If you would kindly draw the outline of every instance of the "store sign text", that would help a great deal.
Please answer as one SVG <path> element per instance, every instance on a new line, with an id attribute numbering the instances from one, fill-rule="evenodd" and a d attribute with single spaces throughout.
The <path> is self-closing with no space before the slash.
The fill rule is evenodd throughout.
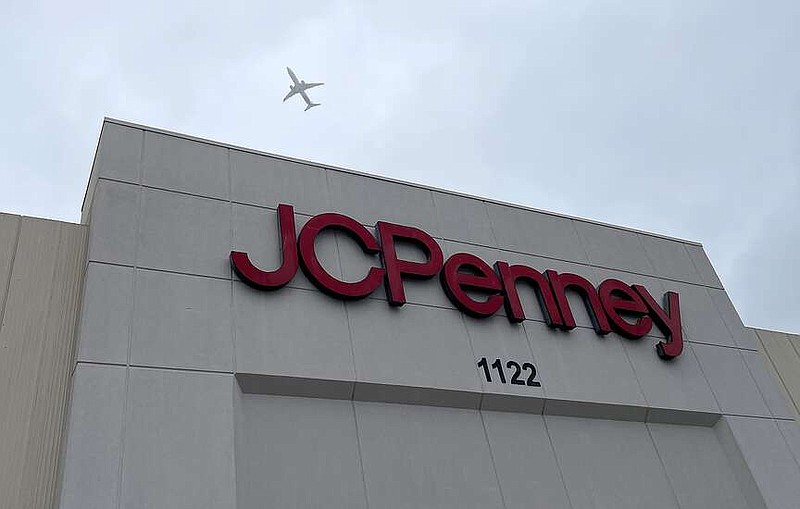
<path id="1" fill-rule="evenodd" d="M 278 208 L 278 219 L 282 252 L 282 265 L 271 272 L 255 267 L 245 252 L 231 251 L 230 258 L 233 269 L 242 281 L 257 289 L 276 290 L 288 284 L 300 268 L 315 286 L 330 296 L 346 300 L 360 299 L 368 296 L 384 283 L 388 304 L 401 307 L 406 301 L 404 279 L 428 279 L 439 275 L 444 292 L 456 307 L 472 316 L 481 318 L 491 316 L 504 306 L 509 321 L 522 322 L 526 316 L 518 292 L 522 282 L 535 291 L 546 324 L 553 328 L 568 330 L 577 327 L 566 292 L 575 292 L 581 296 L 596 333 L 602 336 L 614 331 L 630 339 L 639 339 L 648 334 L 654 323 L 667 338 L 656 345 L 657 354 L 663 359 L 671 359 L 681 354 L 683 345 L 678 293 L 666 292 L 660 305 L 642 285 L 629 285 L 617 279 L 606 279 L 597 287 L 580 275 L 547 270 L 543 273 L 529 266 L 496 261 L 493 268 L 475 254 L 457 253 L 444 260 L 441 248 L 429 234 L 415 227 L 380 221 L 375 226 L 377 237 L 354 219 L 338 213 L 322 213 L 311 218 L 296 236 L 294 212 L 291 205 L 281 204 Z M 330 274 L 322 265 L 315 250 L 315 239 L 323 230 L 334 230 L 345 233 L 359 246 L 366 256 L 377 256 L 377 262 L 360 281 L 344 281 Z M 413 261 L 400 258 L 395 248 L 398 242 L 413 244 L 425 254 L 426 261 Z"/>

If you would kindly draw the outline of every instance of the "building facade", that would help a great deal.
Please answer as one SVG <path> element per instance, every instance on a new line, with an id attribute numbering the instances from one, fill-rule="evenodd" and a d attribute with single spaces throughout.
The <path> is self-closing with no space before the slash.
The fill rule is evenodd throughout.
<path id="1" fill-rule="evenodd" d="M 63 361 L 74 373 L 61 400 L 70 402 L 63 447 L 52 446 L 62 465 L 51 500 L 60 508 L 499 508 L 795 508 L 800 506 L 800 431 L 795 420 L 800 399 L 800 342 L 797 336 L 745 328 L 700 244 L 262 153 L 113 120 L 104 121 L 79 227 L 85 239 L 77 252 L 81 307 L 73 312 L 75 356 Z"/>

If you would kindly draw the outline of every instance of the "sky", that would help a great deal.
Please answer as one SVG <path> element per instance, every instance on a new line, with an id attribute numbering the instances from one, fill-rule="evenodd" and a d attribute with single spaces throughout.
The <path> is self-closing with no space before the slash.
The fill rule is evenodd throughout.
<path id="1" fill-rule="evenodd" d="M 107 116 L 256 149 L 702 242 L 746 325 L 800 333 L 800 29 L 800 1 L 693 0 L 645 2 L 601 0 L 459 1 L 150 2 L 49 2 L 5 0 L 0 7 L 1 112 L 0 119 L 0 211 L 78 222 L 83 196 L 103 116 Z M 281 102 L 288 89 L 287 64 L 304 80 L 326 82 L 311 93 L 323 105 L 305 113 L 299 99 Z"/>

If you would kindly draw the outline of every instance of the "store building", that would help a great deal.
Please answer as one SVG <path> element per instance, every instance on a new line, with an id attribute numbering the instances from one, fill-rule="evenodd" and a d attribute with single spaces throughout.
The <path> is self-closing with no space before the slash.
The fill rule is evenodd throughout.
<path id="1" fill-rule="evenodd" d="M 18 434 L 0 437 L 0 452 L 14 451 L 25 468 L 0 460 L 0 479 L 16 497 L 0 507 L 121 508 L 499 508 L 800 508 L 800 336 L 745 328 L 700 244 L 276 156 L 113 120 L 105 120 L 83 207 L 82 226 L 7 217 L 0 224 L 5 272 L 3 342 L 35 331 L 40 340 L 33 356 L 19 340 L 15 357 L 0 358 L 17 375 L 9 382 L 28 391 L 13 401 L 25 411 L 0 423 Z"/>

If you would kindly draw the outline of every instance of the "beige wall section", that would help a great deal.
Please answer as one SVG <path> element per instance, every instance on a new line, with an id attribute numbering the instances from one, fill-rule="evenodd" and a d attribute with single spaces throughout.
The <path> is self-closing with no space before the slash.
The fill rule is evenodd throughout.
<path id="1" fill-rule="evenodd" d="M 0 214 L 0 371 L 0 509 L 48 508 L 53 506 L 57 492 L 59 459 L 73 364 L 76 320 L 80 301 L 86 254 L 87 226 L 48 220 Z"/>
<path id="2" fill-rule="evenodd" d="M 760 329 L 753 329 L 756 333 L 760 344 L 759 347 L 761 351 L 767 358 L 769 367 L 787 396 L 794 409 L 796 418 L 800 417 L 800 335 Z"/>

